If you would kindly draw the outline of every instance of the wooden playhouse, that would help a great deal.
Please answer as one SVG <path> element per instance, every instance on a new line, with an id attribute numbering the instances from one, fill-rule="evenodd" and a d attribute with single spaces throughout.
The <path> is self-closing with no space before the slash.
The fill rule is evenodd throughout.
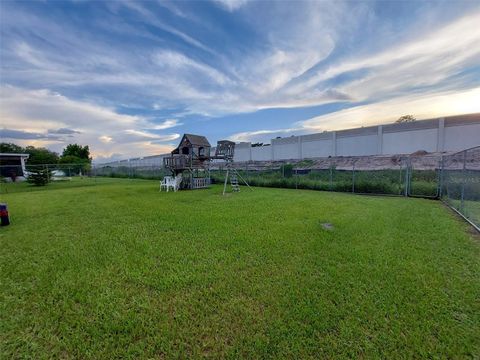
<path id="1" fill-rule="evenodd" d="M 204 136 L 189 134 L 184 134 L 178 146 L 172 151 L 170 156 L 163 159 L 165 167 L 169 169 L 175 177 L 182 173 L 182 178 L 181 189 L 197 189 L 209 187 L 211 185 L 209 167 L 211 146 L 208 140 Z"/>

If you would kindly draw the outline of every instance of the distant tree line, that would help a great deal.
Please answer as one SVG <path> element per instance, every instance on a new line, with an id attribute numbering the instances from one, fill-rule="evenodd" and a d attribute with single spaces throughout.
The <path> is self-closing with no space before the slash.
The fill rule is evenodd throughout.
<path id="1" fill-rule="evenodd" d="M 59 164 L 74 164 L 79 166 L 77 167 L 85 170 L 89 170 L 92 159 L 90 156 L 89 145 L 83 146 L 76 144 L 69 144 L 63 150 L 61 155 L 42 147 L 38 147 L 30 146 L 24 147 L 11 143 L 2 143 L 0 145 L 0 153 L 22 153 L 29 154 L 28 165 Z"/>
<path id="2" fill-rule="evenodd" d="M 394 122 L 399 123 L 403 123 L 412 122 L 416 121 L 416 118 L 412 115 L 404 115 L 400 117 Z"/>

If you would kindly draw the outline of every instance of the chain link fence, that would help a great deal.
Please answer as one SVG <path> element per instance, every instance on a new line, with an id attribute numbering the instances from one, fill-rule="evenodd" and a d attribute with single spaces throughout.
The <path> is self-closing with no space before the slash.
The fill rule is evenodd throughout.
<path id="1" fill-rule="evenodd" d="M 0 173 L 4 182 L 16 182 L 26 180 L 30 174 L 43 171 L 47 174 L 51 181 L 56 181 L 67 180 L 72 177 L 77 176 L 94 176 L 94 172 L 90 165 L 80 164 L 29 164 L 27 163 L 23 169 L 21 165 L 8 165 L 0 164 Z"/>
<path id="2" fill-rule="evenodd" d="M 117 178 L 137 178 L 144 179 L 161 180 L 164 176 L 171 175 L 168 169 L 158 165 L 144 165 L 140 166 L 97 166 L 93 168 L 93 171 L 96 176 L 103 176 Z"/>
<path id="3" fill-rule="evenodd" d="M 440 198 L 448 205 L 459 213 L 480 231 L 480 147 L 475 147 L 451 155 L 443 156 L 441 161 Z"/>
<path id="4" fill-rule="evenodd" d="M 308 159 L 300 161 L 275 161 L 234 163 L 233 165 L 238 172 L 251 186 L 293 188 L 356 193 L 357 194 L 368 194 L 427 197 L 437 198 L 439 193 L 440 156 L 420 156 L 403 157 L 397 156 L 370 157 L 372 156 L 317 159 Z M 143 166 L 128 165 L 122 166 L 101 166 L 93 167 L 92 172 L 97 176 L 120 178 L 133 178 L 161 180 L 165 175 L 170 175 L 169 170 L 159 165 Z M 225 178 L 225 164 L 214 162 L 210 168 L 210 174 L 213 183 L 223 183 Z"/>
<path id="5" fill-rule="evenodd" d="M 278 187 L 345 192 L 360 194 L 370 194 L 403 196 L 438 197 L 439 189 L 439 156 L 412 156 L 408 157 L 390 156 L 383 157 L 353 157 L 305 160 L 297 162 L 254 162 L 239 164 L 234 164 L 237 170 L 252 186 Z M 221 182 L 224 178 L 224 172 L 221 165 L 217 169 L 212 169 L 211 174 L 214 181 Z"/>
<path id="6" fill-rule="evenodd" d="M 92 167 L 88 164 L 25 164 L 25 166 L 10 164 L 6 165 L 3 161 L 0 165 L 0 194 L 7 193 L 27 191 L 44 188 L 42 186 L 48 184 L 48 187 L 59 188 L 65 188 L 83 186 L 89 185 L 94 187 L 97 183 L 97 178 Z"/>

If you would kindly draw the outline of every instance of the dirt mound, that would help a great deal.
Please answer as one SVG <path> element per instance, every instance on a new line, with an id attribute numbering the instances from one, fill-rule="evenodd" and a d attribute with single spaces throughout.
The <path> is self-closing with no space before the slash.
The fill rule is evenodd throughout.
<path id="1" fill-rule="evenodd" d="M 430 154 L 426 151 L 424 150 L 418 150 L 410 154 L 410 156 L 424 156 Z"/>

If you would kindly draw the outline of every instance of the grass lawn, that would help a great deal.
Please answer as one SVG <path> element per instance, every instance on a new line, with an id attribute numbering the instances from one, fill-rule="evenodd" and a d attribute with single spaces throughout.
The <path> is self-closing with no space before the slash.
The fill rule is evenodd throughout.
<path id="1" fill-rule="evenodd" d="M 219 358 L 459 358 L 480 357 L 480 241 L 440 202 L 430 200 L 363 196 L 302 190 L 260 188 L 222 197 L 219 185 L 207 190 L 158 193 L 158 181 L 102 179 L 96 183 L 84 179 L 40 188 L 14 184 L 3 185 L 1 199 L 9 204 L 12 225 L 0 229 L 0 357 L 7 358 Z M 334 230 L 323 229 L 322 223 L 333 223 Z"/>
<path id="2" fill-rule="evenodd" d="M 466 217 L 475 224 L 480 227 L 480 201 L 464 200 L 463 210 L 462 207 L 461 200 L 457 199 L 451 199 L 445 198 L 449 205 L 462 212 L 464 215 Z"/>

